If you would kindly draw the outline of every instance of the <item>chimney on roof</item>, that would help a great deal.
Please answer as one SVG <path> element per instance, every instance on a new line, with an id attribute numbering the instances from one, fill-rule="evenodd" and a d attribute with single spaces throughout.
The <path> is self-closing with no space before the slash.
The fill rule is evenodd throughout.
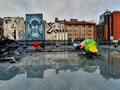
<path id="1" fill-rule="evenodd" d="M 71 19 L 71 21 L 79 21 L 76 19 Z"/>

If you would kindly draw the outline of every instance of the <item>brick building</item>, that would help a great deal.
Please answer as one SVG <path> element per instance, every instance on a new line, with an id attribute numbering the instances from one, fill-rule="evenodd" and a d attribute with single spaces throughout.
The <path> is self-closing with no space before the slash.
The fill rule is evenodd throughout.
<path id="1" fill-rule="evenodd" d="M 112 12 L 107 10 L 101 15 L 100 16 L 100 20 L 99 24 L 97 28 L 97 39 L 99 39 L 99 41 L 111 41 L 115 42 L 119 40 L 120 38 L 120 32 L 119 34 L 120 30 L 119 32 L 120 28 L 120 11 L 116 11 Z"/>
<path id="2" fill-rule="evenodd" d="M 76 19 L 72 19 L 69 21 L 65 21 L 65 30 L 67 30 L 68 38 L 68 40 L 78 40 L 91 38 L 92 39 L 96 39 L 96 24 L 93 22 L 79 21 Z"/>
<path id="3" fill-rule="evenodd" d="M 111 34 L 113 36 L 113 40 L 117 40 L 120 39 L 120 11 L 115 11 L 111 13 L 110 19 L 111 23 L 110 21 Z"/>

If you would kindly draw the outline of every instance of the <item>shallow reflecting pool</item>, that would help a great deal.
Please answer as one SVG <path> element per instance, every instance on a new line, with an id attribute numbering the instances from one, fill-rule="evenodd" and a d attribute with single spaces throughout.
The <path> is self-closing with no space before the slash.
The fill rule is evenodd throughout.
<path id="1" fill-rule="evenodd" d="M 120 53 L 116 52 L 109 53 L 105 52 L 102 51 L 99 56 L 87 56 L 83 54 L 81 54 L 77 52 L 36 52 L 26 53 L 18 62 L 14 63 L 4 62 L 0 62 L 0 90 L 120 90 Z"/>

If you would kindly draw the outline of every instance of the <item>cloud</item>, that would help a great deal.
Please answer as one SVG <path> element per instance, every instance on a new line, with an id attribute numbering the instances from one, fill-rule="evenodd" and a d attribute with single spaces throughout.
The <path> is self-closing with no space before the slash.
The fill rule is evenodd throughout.
<path id="1" fill-rule="evenodd" d="M 54 21 L 54 18 L 57 17 L 60 19 L 65 19 L 70 20 L 71 18 L 75 18 L 79 20 L 91 20 L 91 19 L 96 21 L 97 23 L 99 20 L 99 15 L 103 14 L 106 8 L 107 9 L 114 11 L 115 10 L 120 10 L 120 4 L 119 6 L 120 0 L 115 0 L 117 1 L 111 0 L 1 0 L 0 7 L 0 17 L 18 16 L 26 18 L 25 17 L 25 15 L 31 13 L 43 13 L 43 19 L 47 21 Z"/>

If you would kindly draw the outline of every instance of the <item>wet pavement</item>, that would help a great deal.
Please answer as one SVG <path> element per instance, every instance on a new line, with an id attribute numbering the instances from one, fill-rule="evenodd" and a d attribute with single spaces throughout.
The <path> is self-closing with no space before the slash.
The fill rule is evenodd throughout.
<path id="1" fill-rule="evenodd" d="M 111 49 L 104 49 L 100 48 L 99 55 L 95 56 L 88 56 L 84 54 L 80 51 L 81 52 L 70 52 L 66 51 L 60 52 L 27 52 L 15 63 L 11 63 L 8 61 L 0 61 L 0 90 L 120 90 L 120 53 L 116 51 L 111 51 Z"/>

